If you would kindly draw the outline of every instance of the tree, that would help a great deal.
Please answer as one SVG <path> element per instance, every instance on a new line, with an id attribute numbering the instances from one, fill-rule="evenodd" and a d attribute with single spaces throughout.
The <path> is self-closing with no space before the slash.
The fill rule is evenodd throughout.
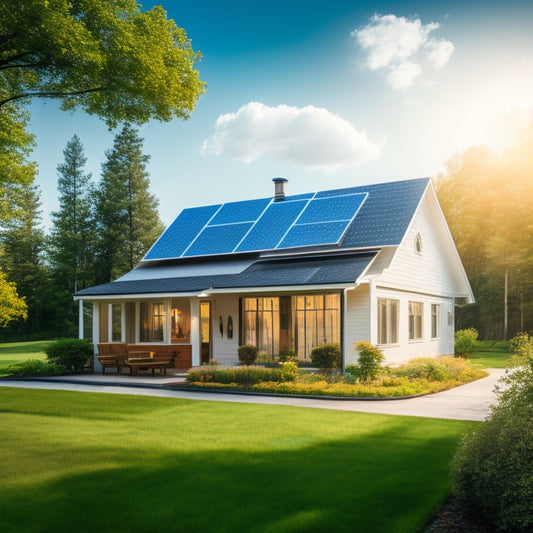
<path id="1" fill-rule="evenodd" d="M 159 5 L 143 13 L 135 0 L 53 0 L 46 2 L 39 0 L 3 0 L 0 6 L 0 113 L 12 114 L 12 104 L 37 97 L 61 99 L 63 109 L 83 108 L 86 112 L 102 117 L 111 127 L 125 120 L 135 123 L 143 123 L 152 118 L 167 121 L 175 117 L 188 118 L 205 87 L 193 65 L 201 56 L 193 51 L 185 30 L 176 26 L 175 21 L 166 19 L 166 13 Z"/>
<path id="2" fill-rule="evenodd" d="M 4 327 L 14 320 L 20 318 L 24 319 L 27 318 L 27 306 L 24 298 L 19 297 L 16 288 L 15 283 L 7 281 L 5 274 L 0 271 L 0 327 Z"/>
<path id="3" fill-rule="evenodd" d="M 64 162 L 57 166 L 58 176 L 59 210 L 52 213 L 53 225 L 49 241 L 50 245 L 50 260 L 60 284 L 69 295 L 92 284 L 95 234 L 95 224 L 92 206 L 93 194 L 91 175 L 84 172 L 86 161 L 83 146 L 78 136 L 74 135 L 63 150 Z"/>
<path id="4" fill-rule="evenodd" d="M 20 320 L 12 322 L 4 333 L 4 336 L 12 337 L 27 336 L 31 337 L 44 329 L 48 324 L 46 319 L 49 299 L 48 291 L 49 285 L 49 278 L 47 269 L 44 264 L 43 254 L 44 246 L 44 232 L 41 226 L 40 194 L 38 188 L 34 186 L 27 186 L 17 191 L 17 208 L 15 214 L 6 221 L 0 236 L 2 245 L 1 265 L 9 281 L 16 284 L 17 292 L 24 298 L 28 308 L 28 319 L 24 323 Z M 19 319 L 26 318 L 24 314 L 18 314 Z"/>
<path id="5" fill-rule="evenodd" d="M 115 137 L 112 149 L 106 152 L 107 159 L 102 168 L 102 176 L 96 195 L 96 208 L 97 230 L 99 236 L 97 270 L 97 282 L 101 283 L 110 281 L 132 269 L 143 257 L 164 229 L 158 214 L 158 201 L 149 191 L 149 181 L 146 167 L 149 157 L 141 152 L 143 139 L 138 136 L 138 131 L 126 123 L 120 133 Z"/>
<path id="6" fill-rule="evenodd" d="M 437 193 L 476 297 L 476 304 L 459 310 L 456 323 L 459 329 L 477 328 L 482 338 L 503 339 L 516 333 L 533 327 L 533 307 L 530 303 L 533 297 L 533 213 L 531 209 L 533 202 L 533 184 L 531 177 L 533 170 L 533 121 L 513 146 L 499 155 L 484 147 L 472 147 L 457 155 L 447 163 L 447 172 L 436 179 Z"/>

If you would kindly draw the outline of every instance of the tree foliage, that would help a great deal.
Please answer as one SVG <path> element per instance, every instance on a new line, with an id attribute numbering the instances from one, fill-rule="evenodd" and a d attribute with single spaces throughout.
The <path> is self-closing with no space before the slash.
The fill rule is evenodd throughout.
<path id="1" fill-rule="evenodd" d="M 533 328 L 533 211 L 531 207 L 533 203 L 533 121 L 513 146 L 499 155 L 484 146 L 470 148 L 448 160 L 446 172 L 437 178 L 436 185 L 439 199 L 472 286 L 477 303 L 459 311 L 456 322 L 460 330 L 475 327 L 479 332 L 481 338 L 504 338 L 512 336 L 517 332 Z"/>
<path id="2" fill-rule="evenodd" d="M 158 213 L 158 201 L 149 191 L 150 184 L 146 167 L 149 157 L 141 152 L 143 139 L 138 136 L 138 131 L 126 123 L 120 133 L 115 137 L 112 149 L 106 152 L 107 159 L 103 165 L 101 179 L 96 195 L 96 216 L 99 239 L 97 256 L 98 260 L 97 282 L 102 283 L 114 280 L 133 268 L 143 257 L 164 229 Z"/>
<path id="3" fill-rule="evenodd" d="M 0 6 L 0 109 L 3 113 L 6 105 L 36 97 L 61 99 L 63 109 L 83 108 L 86 112 L 100 116 L 112 127 L 125 120 L 135 123 L 143 123 L 152 118 L 167 121 L 175 117 L 188 118 L 205 87 L 193 65 L 200 57 L 200 53 L 194 52 L 185 31 L 166 17 L 166 13 L 159 5 L 143 13 L 135 0 L 24 0 L 3 0 Z"/>
<path id="4" fill-rule="evenodd" d="M 8 281 L 4 273 L 0 271 L 0 327 L 4 327 L 12 321 L 21 318 L 27 318 L 27 305 L 24 298 L 19 297 L 16 288 L 15 283 Z"/>

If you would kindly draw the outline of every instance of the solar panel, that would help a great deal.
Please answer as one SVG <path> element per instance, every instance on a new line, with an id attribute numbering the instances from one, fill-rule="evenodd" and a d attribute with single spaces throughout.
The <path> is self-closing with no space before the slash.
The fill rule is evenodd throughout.
<path id="1" fill-rule="evenodd" d="M 354 193 L 352 189 L 346 189 L 343 194 L 334 194 L 335 191 L 290 196 L 281 201 L 276 201 L 270 198 L 230 203 L 189 209 L 185 209 L 159 239 L 145 257 L 146 260 L 153 260 L 270 250 L 339 243 L 366 198 L 367 193 Z"/>
<path id="2" fill-rule="evenodd" d="M 228 253 L 232 253 L 238 244 L 251 227 L 253 223 L 242 223 L 238 224 L 230 224 L 215 226 L 206 226 L 203 230 L 187 249 L 183 255 L 185 257 L 210 255 Z"/>
<path id="3" fill-rule="evenodd" d="M 271 204 L 260 219 L 256 223 L 237 248 L 237 252 L 275 249 L 296 219 L 308 203 L 305 199 L 300 201 L 279 202 L 275 202 Z"/>
<path id="4" fill-rule="evenodd" d="M 222 205 L 214 205 L 195 208 L 185 208 L 161 236 L 145 256 L 146 260 L 174 258 L 180 257 L 193 240 L 219 209 Z"/>

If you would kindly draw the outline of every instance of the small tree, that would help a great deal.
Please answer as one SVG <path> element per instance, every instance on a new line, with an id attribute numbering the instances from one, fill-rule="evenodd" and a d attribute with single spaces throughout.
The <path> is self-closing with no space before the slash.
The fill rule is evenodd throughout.
<path id="1" fill-rule="evenodd" d="M 359 353 L 358 361 L 359 363 L 359 380 L 366 382 L 376 380 L 381 371 L 381 365 L 385 359 L 383 353 L 378 348 L 367 341 L 363 341 L 355 343 L 354 347 Z"/>
<path id="2" fill-rule="evenodd" d="M 248 366 L 252 365 L 255 361 L 257 357 L 258 353 L 258 347 L 251 345 L 243 345 L 238 347 L 238 354 L 239 362 L 243 365 Z"/>
<path id="3" fill-rule="evenodd" d="M 49 362 L 60 367 L 64 368 L 66 373 L 71 374 L 75 374 L 82 373 L 85 366 L 93 355 L 93 346 L 87 339 L 65 339 L 56 342 L 48 346 L 45 351 Z"/>

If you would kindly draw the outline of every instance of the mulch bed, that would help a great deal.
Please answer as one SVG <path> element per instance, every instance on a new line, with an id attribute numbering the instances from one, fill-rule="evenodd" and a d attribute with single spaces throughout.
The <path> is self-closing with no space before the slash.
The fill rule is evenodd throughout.
<path id="1" fill-rule="evenodd" d="M 423 528 L 419 533 L 496 533 L 496 529 L 491 524 L 466 502 L 450 495 L 442 507 L 428 523 Z"/>

